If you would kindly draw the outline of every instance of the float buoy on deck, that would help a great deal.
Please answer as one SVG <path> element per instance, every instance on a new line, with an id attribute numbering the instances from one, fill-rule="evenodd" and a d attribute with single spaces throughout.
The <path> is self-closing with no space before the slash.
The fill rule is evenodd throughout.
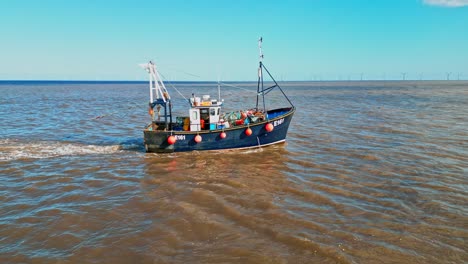
<path id="1" fill-rule="evenodd" d="M 265 126 L 266 131 L 269 132 L 273 131 L 274 127 L 271 123 L 267 123 Z"/>
<path id="2" fill-rule="evenodd" d="M 196 135 L 194 139 L 195 142 L 198 143 L 202 141 L 202 137 L 200 135 Z"/>
<path id="3" fill-rule="evenodd" d="M 167 140 L 168 144 L 172 145 L 175 144 L 176 140 L 175 136 L 172 135 L 168 137 Z"/>

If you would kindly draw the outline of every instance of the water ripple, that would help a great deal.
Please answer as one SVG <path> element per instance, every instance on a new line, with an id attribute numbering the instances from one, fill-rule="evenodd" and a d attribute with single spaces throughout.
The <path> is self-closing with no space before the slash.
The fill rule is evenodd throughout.
<path id="1" fill-rule="evenodd" d="M 468 263 L 466 251 L 468 212 L 467 153 L 468 131 L 467 107 L 468 87 L 465 83 L 424 82 L 420 83 L 330 83 L 314 82 L 310 83 L 287 83 L 285 88 L 298 108 L 291 125 L 287 143 L 255 150 L 201 152 L 166 154 L 144 154 L 141 128 L 147 122 L 146 105 L 146 86 L 142 84 L 43 84 L 28 86 L 1 86 L 0 113 L 6 113 L 0 135 L 0 261 L 7 263 L 156 263 Z M 180 84 L 181 92 L 209 94 L 216 84 Z M 231 87 L 223 92 L 227 103 L 235 100 L 248 106 L 251 98 L 239 97 Z M 243 83 L 244 88 L 255 89 L 255 84 Z M 186 110 L 175 107 L 175 112 Z M 110 106 L 121 105 L 118 110 Z"/>

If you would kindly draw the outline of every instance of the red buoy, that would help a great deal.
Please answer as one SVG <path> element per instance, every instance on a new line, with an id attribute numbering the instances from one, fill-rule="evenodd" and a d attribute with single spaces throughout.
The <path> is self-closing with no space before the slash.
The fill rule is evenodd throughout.
<path id="1" fill-rule="evenodd" d="M 168 144 L 172 145 L 175 144 L 176 140 L 175 136 L 172 135 L 168 137 L 167 140 Z"/>
<path id="2" fill-rule="evenodd" d="M 266 131 L 269 132 L 273 131 L 274 127 L 271 123 L 267 123 L 265 126 Z"/>
<path id="3" fill-rule="evenodd" d="M 248 127 L 245 131 L 245 133 L 248 137 L 249 136 L 252 134 L 252 130 L 249 128 Z"/>
<path id="4" fill-rule="evenodd" d="M 198 143 L 202 141 L 202 137 L 200 135 L 196 135 L 194 139 L 195 142 Z"/>
<path id="5" fill-rule="evenodd" d="M 221 132 L 219 136 L 221 139 L 227 138 L 225 137 L 227 136 L 225 132 Z"/>

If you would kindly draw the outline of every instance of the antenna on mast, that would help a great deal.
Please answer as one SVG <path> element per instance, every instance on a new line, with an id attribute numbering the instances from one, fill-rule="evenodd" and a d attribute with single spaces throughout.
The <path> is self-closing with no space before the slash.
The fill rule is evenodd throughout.
<path id="1" fill-rule="evenodd" d="M 218 91 L 218 102 L 221 102 L 221 98 L 220 85 L 220 78 L 218 75 L 218 83 L 217 87 Z"/>
<path id="2" fill-rule="evenodd" d="M 259 59 L 258 76 L 257 89 L 256 108 L 258 112 L 259 108 L 258 106 L 259 104 L 259 96 L 260 92 L 262 93 L 263 103 L 263 108 L 265 111 L 265 103 L 263 89 L 264 91 L 263 84 L 262 66 L 263 67 L 262 61 L 264 56 L 263 57 L 262 44 L 263 39 L 261 36 L 258 41 L 259 53 Z"/>
<path id="3" fill-rule="evenodd" d="M 258 39 L 259 53 L 259 59 L 261 63 L 264 57 L 262 50 L 262 42 L 263 38 L 261 36 L 259 40 Z"/>

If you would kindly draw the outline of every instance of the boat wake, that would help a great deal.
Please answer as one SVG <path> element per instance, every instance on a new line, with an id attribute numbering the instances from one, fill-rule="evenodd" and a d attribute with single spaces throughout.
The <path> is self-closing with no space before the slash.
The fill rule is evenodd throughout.
<path id="1" fill-rule="evenodd" d="M 50 141 L 35 141 L 29 142 L 13 139 L 4 139 L 0 141 L 0 161 L 27 159 L 38 159 L 68 156 L 75 156 L 99 154 L 109 154 L 135 148 L 135 145 L 109 145 L 105 146 L 99 145 L 92 145 L 68 142 Z"/>

